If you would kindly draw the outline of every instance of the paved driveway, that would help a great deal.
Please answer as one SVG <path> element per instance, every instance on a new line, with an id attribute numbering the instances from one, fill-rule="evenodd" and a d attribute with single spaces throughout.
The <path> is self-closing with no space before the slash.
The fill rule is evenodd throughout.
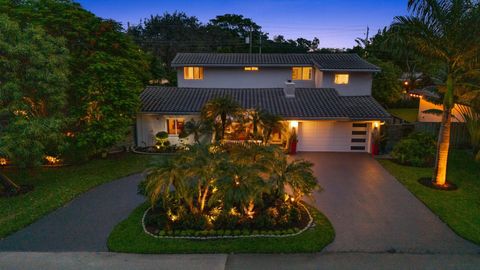
<path id="1" fill-rule="evenodd" d="M 320 184 L 324 191 L 314 196 L 315 200 L 314 204 L 331 220 L 336 232 L 336 237 L 334 242 L 326 248 L 325 252 L 388 252 L 417 253 L 478 253 L 480 248 L 457 236 L 434 214 L 405 188 L 378 163 L 369 154 L 351 153 L 301 153 L 296 157 L 308 159 L 314 163 L 314 170 Z"/>
<path id="2" fill-rule="evenodd" d="M 83 194 L 63 207 L 47 215 L 38 221 L 14 234 L 0 241 L 0 251 L 107 251 L 107 239 L 114 226 L 127 217 L 133 209 L 145 200 L 143 196 L 137 195 L 137 184 L 143 178 L 139 173 L 99 186 Z"/>

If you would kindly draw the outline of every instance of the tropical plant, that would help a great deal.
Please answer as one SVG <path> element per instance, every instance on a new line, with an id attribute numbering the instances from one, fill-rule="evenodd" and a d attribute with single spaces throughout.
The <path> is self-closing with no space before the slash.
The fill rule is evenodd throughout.
<path id="1" fill-rule="evenodd" d="M 266 144 L 270 143 L 271 136 L 274 131 L 281 132 L 283 132 L 285 129 L 284 123 L 282 122 L 283 118 L 279 116 L 265 111 L 261 111 L 259 119 L 260 121 L 260 126 L 262 130 L 263 139 L 263 143 Z"/>
<path id="2" fill-rule="evenodd" d="M 138 188 L 145 191 L 158 218 L 148 218 L 148 222 L 171 228 L 191 229 L 224 228 L 235 229 L 241 223 L 247 226 L 260 226 L 276 224 L 280 226 L 286 226 L 299 221 L 297 209 L 293 209 L 294 202 L 301 199 L 304 194 L 309 194 L 318 186 L 311 170 L 312 164 L 305 161 L 288 162 L 285 155 L 280 150 L 267 146 L 246 143 L 233 145 L 212 145 L 196 144 L 175 157 L 160 159 L 149 168 L 146 181 Z M 284 187 L 279 185 L 289 185 L 293 191 L 292 200 L 285 201 L 285 194 Z M 275 182 L 277 172 L 283 177 Z M 281 168 L 278 164 L 279 160 L 283 161 Z"/>
<path id="3" fill-rule="evenodd" d="M 479 1 L 461 0 L 409 0 L 408 5 L 411 15 L 395 17 L 395 22 L 392 26 L 403 40 L 407 40 L 412 49 L 425 58 L 437 63 L 443 71 L 443 78 L 440 85 L 444 94 L 442 120 L 438 138 L 437 150 L 433 180 L 434 184 L 438 186 L 446 186 L 446 178 L 452 116 L 452 110 L 455 104 L 456 97 L 471 89 L 471 85 L 467 85 L 471 78 L 478 78 L 479 72 L 478 66 L 480 37 L 480 5 Z"/>
<path id="4" fill-rule="evenodd" d="M 1 155 L 22 168 L 38 166 L 43 162 L 44 155 L 49 151 L 61 152 L 64 145 L 64 136 L 62 132 L 65 122 L 62 113 L 67 102 L 66 97 L 68 52 L 64 45 L 63 40 L 52 37 L 39 27 L 29 26 L 22 28 L 18 24 L 4 15 L 0 15 L 0 132 L 0 151 Z M 10 193 L 15 194 L 21 189 L 4 175 L 0 177 L 1 182 Z"/>
<path id="5" fill-rule="evenodd" d="M 179 136 L 181 138 L 186 138 L 191 135 L 193 135 L 194 140 L 196 144 L 200 143 L 200 139 L 202 135 L 211 133 L 211 127 L 212 125 L 210 121 L 204 120 L 196 120 L 192 118 L 191 120 L 185 123 L 182 131 Z"/>
<path id="6" fill-rule="evenodd" d="M 270 174 L 269 183 L 275 196 L 280 197 L 285 196 L 285 186 L 290 186 L 293 192 L 293 196 L 294 200 L 300 200 L 302 196 L 311 194 L 315 189 L 319 188 L 312 169 L 313 165 L 311 162 L 303 160 L 295 160 L 291 162 L 288 161 L 287 157 L 279 152 L 277 152 L 275 157 L 273 160 Z"/>
<path id="7" fill-rule="evenodd" d="M 241 108 L 239 104 L 230 97 L 220 97 L 211 100 L 206 103 L 202 111 L 202 118 L 208 121 L 212 121 L 215 125 L 215 137 L 216 141 L 225 139 L 225 131 L 228 125 L 236 118 L 239 113 Z"/>
<path id="8" fill-rule="evenodd" d="M 419 167 L 431 166 L 434 161 L 436 145 L 435 137 L 428 133 L 416 132 L 411 134 L 407 137 L 399 141 L 394 147 L 390 154 L 394 160 L 401 164 Z"/>
<path id="9" fill-rule="evenodd" d="M 480 161 L 480 113 L 473 107 L 462 106 L 458 106 L 470 136 L 471 144 L 473 148 L 473 153 L 476 161 Z"/>

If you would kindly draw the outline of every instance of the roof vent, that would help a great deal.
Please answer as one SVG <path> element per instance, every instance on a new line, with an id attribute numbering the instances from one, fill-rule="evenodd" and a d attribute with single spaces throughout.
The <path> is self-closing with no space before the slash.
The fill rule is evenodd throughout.
<path id="1" fill-rule="evenodd" d="M 294 98 L 295 96 L 295 83 L 290 80 L 286 81 L 283 90 L 284 88 L 284 93 L 287 98 Z"/>

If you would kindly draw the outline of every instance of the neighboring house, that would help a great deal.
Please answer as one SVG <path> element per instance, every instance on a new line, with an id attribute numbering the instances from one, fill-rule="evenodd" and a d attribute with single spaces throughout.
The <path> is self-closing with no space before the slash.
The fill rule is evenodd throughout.
<path id="1" fill-rule="evenodd" d="M 428 100 L 428 96 L 432 96 L 435 97 L 433 93 L 425 90 L 414 90 L 409 92 L 410 96 L 414 97 L 419 98 L 419 102 L 418 119 L 419 122 L 442 122 L 442 115 L 440 114 L 429 113 L 428 110 L 432 110 L 443 111 L 443 105 L 434 103 Z M 464 105 L 455 104 L 455 105 L 452 111 L 452 122 L 464 122 L 462 115 L 462 111 L 468 108 Z"/>
<path id="2" fill-rule="evenodd" d="M 298 151 L 341 151 L 370 152 L 372 130 L 390 118 L 389 114 L 379 105 L 371 95 L 372 75 L 380 69 L 354 54 L 223 54 L 201 53 L 178 53 L 171 65 L 177 69 L 178 79 L 178 87 L 147 87 L 141 96 L 142 107 L 137 119 L 137 146 L 149 146 L 154 144 L 154 135 L 160 131 L 167 131 L 173 143 L 178 142 L 178 135 L 185 122 L 193 118 L 198 118 L 202 107 L 207 101 L 220 96 L 228 96 L 236 100 L 245 109 L 261 108 L 284 118 L 298 134 Z"/>

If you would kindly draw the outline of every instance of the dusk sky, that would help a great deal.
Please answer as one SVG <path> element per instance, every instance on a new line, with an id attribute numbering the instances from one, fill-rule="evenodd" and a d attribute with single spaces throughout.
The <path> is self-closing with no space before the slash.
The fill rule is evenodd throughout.
<path id="1" fill-rule="evenodd" d="M 229 13 L 241 14 L 252 19 L 261 26 L 263 31 L 269 33 L 271 38 L 275 35 L 283 35 L 287 38 L 294 38 L 303 37 L 309 39 L 317 36 L 320 40 L 320 47 L 348 48 L 355 45 L 355 38 L 364 36 L 368 25 L 373 35 L 378 29 L 388 25 L 393 21 L 394 16 L 406 14 L 407 0 L 390 0 L 386 1 L 370 0 L 357 1 L 349 0 L 338 1 L 334 0 L 239 0 L 225 0 L 221 1 L 207 0 L 102 0 L 79 0 L 83 7 L 103 18 L 110 18 L 123 23 L 125 26 L 127 22 L 136 24 L 142 19 L 154 14 L 162 14 L 166 12 L 182 11 L 191 16 L 195 16 L 202 22 L 206 22 L 218 15 Z"/>

